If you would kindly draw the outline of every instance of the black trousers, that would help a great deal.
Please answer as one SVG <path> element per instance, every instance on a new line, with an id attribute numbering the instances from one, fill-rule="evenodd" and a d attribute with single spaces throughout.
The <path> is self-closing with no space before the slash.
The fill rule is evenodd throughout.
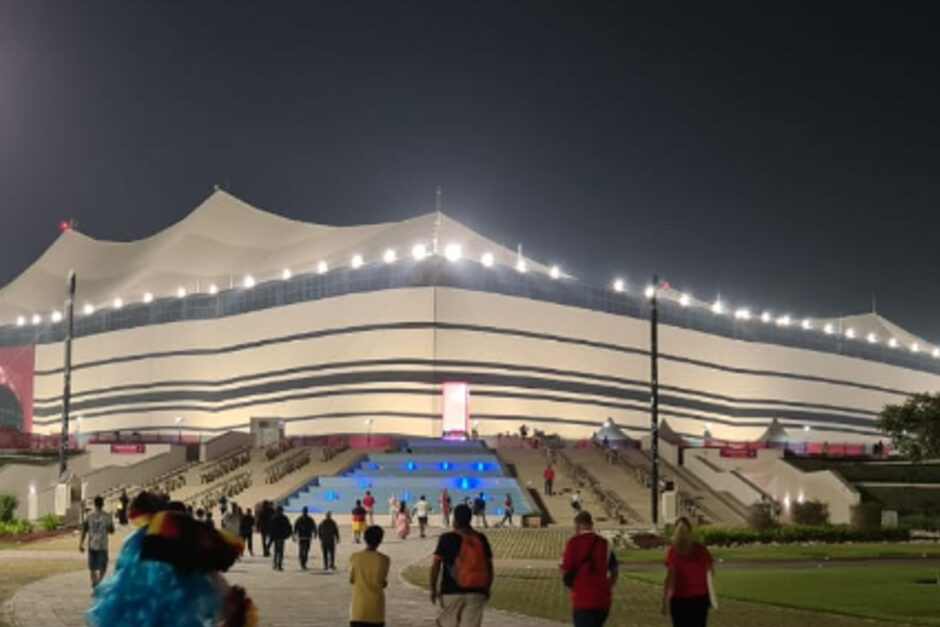
<path id="1" fill-rule="evenodd" d="M 608 618 L 609 613 L 609 609 L 591 609 L 587 610 L 573 610 L 573 623 L 574 627 L 602 627 Z"/>
<path id="2" fill-rule="evenodd" d="M 546 495 L 553 495 L 553 480 L 545 480 L 545 490 L 544 490 Z"/>
<path id="3" fill-rule="evenodd" d="M 284 547 L 285 541 L 284 539 L 273 539 L 273 565 L 275 569 L 281 570 L 283 566 Z"/>
<path id="4" fill-rule="evenodd" d="M 710 600 L 708 596 L 700 596 L 702 597 L 674 598 L 670 600 L 670 612 L 673 627 L 705 627 L 707 623 L 707 618 L 710 605 Z"/>
<path id="5" fill-rule="evenodd" d="M 323 557 L 324 569 L 335 569 L 335 543 L 330 542 L 328 543 L 321 543 L 321 549 Z"/>
<path id="6" fill-rule="evenodd" d="M 270 536 L 265 532 L 261 532 L 263 553 L 264 557 L 268 557 L 270 554 L 270 549 L 272 540 Z"/>
<path id="7" fill-rule="evenodd" d="M 311 538 L 300 538 L 298 542 L 299 546 L 299 558 L 300 564 L 303 569 L 306 569 L 308 560 L 311 542 Z"/>
<path id="8" fill-rule="evenodd" d="M 242 534 L 242 539 L 249 554 L 249 555 L 253 555 L 253 533 Z"/>

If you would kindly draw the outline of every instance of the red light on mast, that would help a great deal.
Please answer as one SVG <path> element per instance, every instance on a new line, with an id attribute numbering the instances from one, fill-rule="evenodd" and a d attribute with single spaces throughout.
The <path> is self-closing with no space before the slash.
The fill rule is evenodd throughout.
<path id="1" fill-rule="evenodd" d="M 64 232 L 72 229 L 72 225 L 70 221 L 63 221 L 59 223 L 59 228 L 60 232 Z"/>

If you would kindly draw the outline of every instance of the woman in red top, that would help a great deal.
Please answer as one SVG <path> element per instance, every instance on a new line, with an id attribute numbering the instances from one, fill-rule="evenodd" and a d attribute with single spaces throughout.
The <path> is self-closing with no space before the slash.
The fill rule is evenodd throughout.
<path id="1" fill-rule="evenodd" d="M 664 588 L 662 611 L 664 615 L 668 612 L 671 616 L 673 627 L 705 627 L 710 606 L 709 575 L 713 570 L 713 560 L 707 549 L 693 538 L 691 524 L 687 518 L 682 517 L 677 520 L 673 541 L 667 552 L 665 563 L 668 570 Z"/>

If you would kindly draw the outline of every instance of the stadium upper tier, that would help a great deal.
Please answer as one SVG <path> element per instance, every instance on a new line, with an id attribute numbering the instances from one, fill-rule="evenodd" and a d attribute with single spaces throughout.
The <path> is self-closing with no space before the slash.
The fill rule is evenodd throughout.
<path id="1" fill-rule="evenodd" d="M 282 419 L 289 434 L 364 432 L 364 421 L 374 419 L 373 433 L 439 436 L 443 382 L 467 382 L 470 390 L 469 414 L 483 436 L 516 429 L 521 424 L 570 437 L 588 436 L 609 417 L 635 438 L 647 432 L 649 401 L 649 305 L 643 290 L 631 285 L 596 286 L 524 257 L 437 213 L 395 223 L 350 227 L 303 224 L 257 210 L 219 191 L 179 223 L 147 239 L 125 243 L 97 241 L 69 230 L 31 267 L 0 292 L 0 425 L 47 433 L 58 431 L 61 414 L 63 314 L 61 305 L 66 274 L 73 267 L 79 276 L 76 304 L 72 414 L 82 416 L 81 431 L 167 431 L 206 435 L 247 428 L 252 417 Z M 880 437 L 874 423 L 881 408 L 916 392 L 940 390 L 940 350 L 875 314 L 829 319 L 752 311 L 726 303 L 706 303 L 665 285 L 660 288 L 660 414 L 683 436 L 743 440 L 759 437 L 775 417 L 785 428 L 810 430 L 808 438 L 836 442 Z"/>

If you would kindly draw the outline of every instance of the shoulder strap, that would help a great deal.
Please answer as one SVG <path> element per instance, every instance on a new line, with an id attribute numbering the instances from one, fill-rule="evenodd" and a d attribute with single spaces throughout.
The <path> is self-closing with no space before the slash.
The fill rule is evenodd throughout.
<path id="1" fill-rule="evenodd" d="M 576 568 L 576 570 L 579 569 L 586 564 L 590 565 L 593 572 L 593 566 L 592 562 L 593 552 L 600 538 L 600 536 L 595 533 L 595 537 L 587 554 L 581 561 Z"/>

